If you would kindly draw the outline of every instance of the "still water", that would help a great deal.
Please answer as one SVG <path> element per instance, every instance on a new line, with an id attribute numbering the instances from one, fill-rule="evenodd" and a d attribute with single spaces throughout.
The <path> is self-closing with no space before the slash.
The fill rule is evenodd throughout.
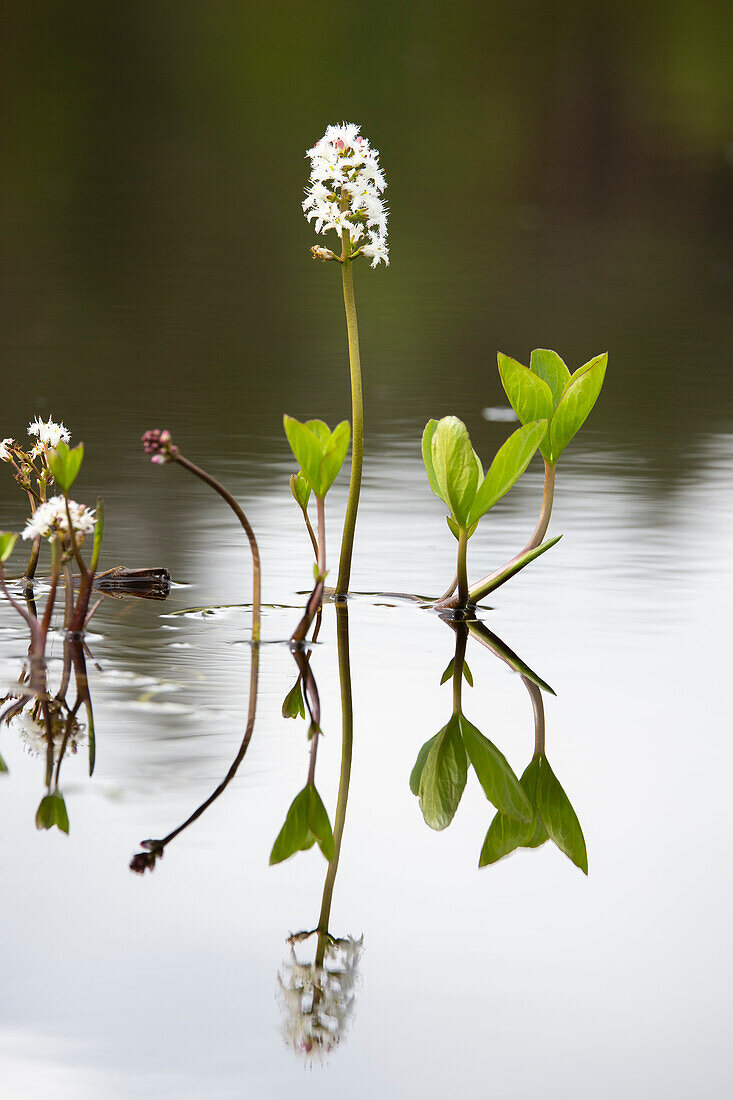
<path id="1" fill-rule="evenodd" d="M 531 1097 L 723 1097 L 731 1092 L 728 808 L 732 752 L 728 682 L 733 566 L 733 406 L 730 389 L 730 84 L 725 82 L 726 30 L 698 4 L 533 9 L 521 24 L 483 6 L 459 5 L 450 21 L 439 4 L 382 12 L 388 32 L 370 64 L 347 61 L 293 5 L 270 12 L 160 4 L 153 13 L 91 9 L 78 28 L 35 24 L 28 8 L 8 9 L 13 153 L 3 211 L 8 280 L 2 303 L 3 435 L 21 436 L 35 413 L 62 419 L 87 449 L 78 499 L 105 497 L 108 515 L 102 566 L 167 566 L 176 582 L 167 601 L 106 600 L 93 621 L 89 675 L 96 722 L 96 770 L 89 779 L 85 744 L 62 764 L 71 835 L 34 829 L 45 761 L 3 726 L 0 825 L 5 956 L 0 1018 L 2 1094 L 27 1100 L 405 1095 Z M 418 442 L 427 417 L 460 414 L 486 463 L 512 426 L 483 412 L 503 403 L 494 357 L 497 347 L 526 362 L 531 346 L 555 346 L 573 368 L 608 348 L 608 377 L 596 410 L 560 463 L 551 533 L 562 542 L 491 598 L 479 616 L 557 695 L 545 694 L 547 756 L 579 815 L 588 848 L 588 879 L 550 843 L 478 871 L 478 857 L 493 811 L 472 775 L 452 826 L 439 834 L 426 827 L 408 781 L 419 747 L 449 719 L 452 688 L 439 682 L 455 648 L 454 632 L 428 609 L 385 593 L 439 594 L 453 577 L 455 545 L 423 473 Z M 281 704 L 298 673 L 287 645 L 311 582 L 310 548 L 286 482 L 292 470 L 281 413 L 337 420 L 349 414 L 344 327 L 337 273 L 307 256 L 313 237 L 299 211 L 307 146 L 344 114 L 362 121 L 388 172 L 392 267 L 356 272 L 368 421 L 365 472 L 348 614 L 354 721 L 351 781 L 329 931 L 359 944 L 341 1040 L 320 1060 L 294 1052 L 284 999 L 292 934 L 317 926 L 327 866 L 317 848 L 270 869 L 269 850 L 309 766 L 305 722 L 282 719 Z M 224 780 L 241 746 L 249 704 L 251 571 L 246 541 L 222 502 L 176 467 L 153 468 L 138 445 L 143 430 L 170 426 L 186 455 L 220 477 L 242 502 L 261 542 L 265 607 L 254 730 L 242 763 L 226 789 L 143 877 L 128 870 L 142 839 L 166 837 Z M 519 675 L 469 638 L 465 713 L 521 773 L 534 751 L 533 704 Z M 333 821 L 342 749 L 336 608 L 328 603 L 311 660 L 323 706 L 316 782 Z M 523 545 L 534 525 L 543 479 L 538 461 L 471 540 L 472 574 L 482 575 Z M 23 626 L 5 602 L 0 607 L 0 671 L 4 688 L 18 676 L 27 647 Z M 327 503 L 328 553 L 335 568 L 347 480 L 344 471 Z M 27 513 L 7 475 L 0 482 L 0 529 L 19 529 Z M 60 669 L 61 637 L 51 646 L 51 674 Z"/>

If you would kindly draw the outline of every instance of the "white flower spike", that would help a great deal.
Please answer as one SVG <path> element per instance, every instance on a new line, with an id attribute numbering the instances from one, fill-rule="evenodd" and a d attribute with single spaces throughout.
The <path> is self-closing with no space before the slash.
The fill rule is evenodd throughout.
<path id="1" fill-rule="evenodd" d="M 340 235 L 347 233 L 347 258 L 364 255 L 372 259 L 372 268 L 379 263 L 389 264 L 387 241 L 387 208 L 381 196 L 387 184 L 379 163 L 379 154 L 360 133 L 360 127 L 352 123 L 328 126 L 324 136 L 305 154 L 311 159 L 311 174 L 303 209 L 308 221 L 313 221 L 318 235 L 334 230 Z"/>
<path id="2" fill-rule="evenodd" d="M 39 506 L 31 517 L 22 533 L 22 539 L 32 539 L 39 537 L 51 538 L 58 534 L 66 537 L 69 533 L 68 520 L 65 503 L 63 496 L 56 496 Z M 82 537 L 94 533 L 96 522 L 94 511 L 69 499 L 69 510 L 75 534 Z"/>
<path id="3" fill-rule="evenodd" d="M 28 434 L 31 436 L 37 436 L 39 443 L 52 448 L 58 446 L 58 443 L 62 441 L 68 443 L 71 437 L 69 432 L 62 423 L 60 424 L 55 423 L 51 418 L 45 422 L 38 416 L 28 425 Z"/>

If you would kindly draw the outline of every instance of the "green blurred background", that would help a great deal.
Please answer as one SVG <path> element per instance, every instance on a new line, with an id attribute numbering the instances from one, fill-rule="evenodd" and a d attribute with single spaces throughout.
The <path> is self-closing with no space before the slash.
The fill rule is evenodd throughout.
<path id="1" fill-rule="evenodd" d="M 733 173 L 733 10 L 711 0 L 634 3 L 474 3 L 259 3 L 160 1 L 3 4 L 3 291 L 0 297 L 4 406 L 2 435 L 17 435 L 35 412 L 64 419 L 96 452 L 98 486 L 138 457 L 138 437 L 146 427 L 170 425 L 194 453 L 248 456 L 267 446 L 284 449 L 281 414 L 349 415 L 344 326 L 337 269 L 309 259 L 314 236 L 299 210 L 308 169 L 304 154 L 330 121 L 355 120 L 380 150 L 389 185 L 391 268 L 356 272 L 372 448 L 400 432 L 418 434 L 426 416 L 454 411 L 479 431 L 480 409 L 502 400 L 494 363 L 497 348 L 526 360 L 531 346 L 554 346 L 573 368 L 605 348 L 612 354 L 608 382 L 593 423 L 611 441 L 636 450 L 662 485 L 695 461 L 697 435 L 730 422 L 731 177 Z"/>

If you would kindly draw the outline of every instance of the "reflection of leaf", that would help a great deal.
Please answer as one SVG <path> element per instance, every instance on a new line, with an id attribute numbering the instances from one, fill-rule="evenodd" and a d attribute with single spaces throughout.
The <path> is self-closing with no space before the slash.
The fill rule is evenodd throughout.
<path id="1" fill-rule="evenodd" d="M 413 794 L 417 796 L 419 793 L 420 780 L 427 757 L 433 744 L 439 735 L 430 738 L 421 748 L 410 776 L 410 788 Z"/>
<path id="2" fill-rule="evenodd" d="M 441 678 L 440 684 L 443 685 L 453 676 L 454 672 L 455 659 L 452 658 L 445 670 Z M 468 665 L 464 659 L 463 668 L 463 675 L 469 686 L 473 687 L 474 683 L 472 674 Z"/>
<path id="3" fill-rule="evenodd" d="M 1 755 L 0 758 L 0 774 L 8 773 L 8 769 Z"/>
<path id="4" fill-rule="evenodd" d="M 497 813 L 492 821 L 486 836 L 479 860 L 479 868 L 491 864 L 509 854 L 519 847 L 538 847 L 547 840 L 548 836 L 537 813 L 536 796 L 538 773 L 538 758 L 533 758 L 520 779 L 521 786 L 533 810 L 533 819 L 529 822 L 518 822 L 501 813 Z"/>
<path id="5" fill-rule="evenodd" d="M 43 797 L 39 805 L 36 816 L 36 828 L 41 829 L 49 829 L 56 825 L 64 834 L 69 834 L 69 819 L 64 799 L 60 791 L 55 791 Z"/>
<path id="6" fill-rule="evenodd" d="M 453 715 L 447 725 L 433 738 L 419 773 L 419 793 L 421 809 L 426 822 L 433 829 L 442 830 L 450 824 L 460 801 L 467 779 L 467 760 L 457 715 Z M 419 755 L 413 774 L 421 763 Z"/>
<path id="7" fill-rule="evenodd" d="M 293 688 L 289 691 L 284 700 L 282 706 L 282 714 L 283 718 L 290 718 L 305 717 L 305 705 L 301 687 L 301 682 L 299 678 Z"/>
<path id="8" fill-rule="evenodd" d="M 560 849 L 587 875 L 588 869 L 586 846 L 581 827 L 576 814 L 568 798 L 552 770 L 545 756 L 541 755 L 538 758 L 537 805 L 540 816 L 549 836 Z"/>
<path id="9" fill-rule="evenodd" d="M 531 822 L 533 815 L 530 803 L 511 767 L 499 749 L 462 715 L 458 715 L 458 720 L 466 751 L 487 798 L 503 813 L 519 821 Z"/>
<path id="10" fill-rule="evenodd" d="M 281 862 L 301 850 L 307 850 L 317 843 L 326 859 L 330 861 L 334 855 L 334 839 L 329 819 L 320 797 L 314 785 L 310 782 L 294 799 L 288 811 L 285 822 L 274 843 L 270 858 L 270 865 Z"/>

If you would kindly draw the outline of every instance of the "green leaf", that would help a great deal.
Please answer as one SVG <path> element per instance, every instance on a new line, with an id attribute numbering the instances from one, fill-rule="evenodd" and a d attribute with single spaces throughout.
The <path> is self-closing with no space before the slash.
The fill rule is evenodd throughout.
<path id="1" fill-rule="evenodd" d="M 18 533 L 12 533 L 4 532 L 0 534 L 0 562 L 5 562 L 11 555 L 18 537 Z"/>
<path id="2" fill-rule="evenodd" d="M 105 507 L 103 498 L 99 497 L 96 503 L 96 522 L 95 526 L 92 553 L 89 567 L 92 574 L 96 572 L 99 561 L 104 532 L 105 518 Z"/>
<path id="3" fill-rule="evenodd" d="M 411 773 L 409 783 L 411 791 L 415 796 L 419 795 L 420 780 L 424 766 L 431 748 L 439 735 L 438 734 L 428 740 L 421 748 Z"/>
<path id="4" fill-rule="evenodd" d="M 432 440 L 438 424 L 438 420 L 432 419 L 427 422 L 422 437 L 422 452 L 423 460 L 430 487 L 434 494 L 442 500 L 443 499 L 435 474 L 432 456 Z"/>
<path id="5" fill-rule="evenodd" d="M 285 822 L 274 844 L 269 861 L 271 865 L 284 861 L 298 851 L 309 849 L 317 842 L 326 859 L 330 861 L 334 854 L 334 845 L 333 836 L 328 816 L 314 785 L 309 783 L 296 796 L 288 811 Z"/>
<path id="6" fill-rule="evenodd" d="M 532 808 L 520 783 L 501 751 L 462 715 L 459 715 L 459 723 L 464 745 L 470 761 L 474 768 L 486 796 L 498 810 L 519 821 L 531 822 L 533 815 Z"/>
<path id="7" fill-rule="evenodd" d="M 350 427 L 348 421 L 343 421 L 336 426 L 326 447 L 321 462 L 321 483 L 322 491 L 318 495 L 325 496 L 342 468 L 349 445 L 350 439 Z"/>
<path id="8" fill-rule="evenodd" d="M 301 468 L 302 473 L 316 495 L 321 498 L 325 497 L 342 466 L 349 445 L 350 429 L 347 421 L 341 422 L 332 432 L 323 421 L 313 420 L 303 423 L 285 414 L 284 419 L 284 428 L 292 450 Z"/>
<path id="9" fill-rule="evenodd" d="M 570 378 L 570 372 L 563 360 L 556 352 L 546 349 L 537 349 L 531 352 L 530 371 L 546 382 L 551 391 L 553 399 L 553 406 L 556 408 L 562 394 Z"/>
<path id="10" fill-rule="evenodd" d="M 68 835 L 69 831 L 69 819 L 64 799 L 61 792 L 57 790 L 43 797 L 39 805 L 36 816 L 36 829 L 50 829 L 55 825 L 63 832 Z"/>
<path id="11" fill-rule="evenodd" d="M 551 461 L 555 463 L 564 449 L 577 433 L 589 415 L 601 391 L 606 371 L 608 355 L 604 353 L 577 370 L 571 377 L 557 406 L 550 428 L 550 441 Z"/>
<path id="12" fill-rule="evenodd" d="M 290 486 L 293 498 L 304 513 L 307 509 L 311 492 L 311 487 L 308 481 L 303 475 L 302 470 L 297 473 L 290 476 Z"/>
<path id="13" fill-rule="evenodd" d="M 550 837 L 565 855 L 587 875 L 588 869 L 586 846 L 581 827 L 576 814 L 568 798 L 552 770 L 545 756 L 541 755 L 538 758 L 537 805 L 542 823 Z"/>
<path id="14" fill-rule="evenodd" d="M 48 452 L 47 462 L 55 481 L 64 492 L 68 492 L 77 476 L 83 459 L 84 449 L 82 442 L 72 449 L 62 439 L 54 449 Z"/>
<path id="15" fill-rule="evenodd" d="M 2 756 L 0 756 L 0 774 L 7 774 L 9 770 Z"/>
<path id="16" fill-rule="evenodd" d="M 474 499 L 478 483 L 480 465 L 471 444 L 468 432 L 464 423 L 455 416 L 441 418 L 436 427 L 432 438 L 431 449 L 433 468 L 441 499 L 446 503 L 459 526 L 467 527 L 468 514 Z"/>
<path id="17" fill-rule="evenodd" d="M 420 805 L 426 823 L 435 830 L 442 830 L 450 824 L 460 801 L 467 780 L 467 764 L 466 753 L 461 736 L 457 715 L 453 715 L 448 723 L 434 738 L 421 771 L 419 782 Z"/>
<path id="18" fill-rule="evenodd" d="M 547 420 L 541 420 L 528 423 L 518 429 L 506 440 L 497 453 L 482 483 L 478 489 L 468 517 L 469 523 L 475 523 L 499 501 L 513 486 L 525 471 L 547 431 Z"/>
<path id="19" fill-rule="evenodd" d="M 290 718 L 305 717 L 305 707 L 300 678 L 289 692 L 284 699 L 282 706 L 282 718 Z"/>
<path id="20" fill-rule="evenodd" d="M 535 848 L 546 842 L 548 837 L 537 813 L 536 800 L 536 793 L 538 774 L 538 760 L 534 757 L 520 779 L 520 784 L 533 810 L 533 819 L 529 822 L 517 822 L 505 814 L 497 813 L 491 823 L 480 854 L 479 868 L 494 863 L 519 847 Z"/>
<path id="21" fill-rule="evenodd" d="M 468 665 L 464 660 L 463 669 L 463 675 L 469 686 L 473 687 L 474 685 L 473 677 Z"/>
<path id="22" fill-rule="evenodd" d="M 502 384 L 510 403 L 523 425 L 543 419 L 549 422 L 553 415 L 554 408 L 552 391 L 546 382 L 520 363 L 502 353 L 498 353 L 498 366 Z M 549 445 L 546 437 L 539 446 L 543 456 L 549 460 Z"/>

